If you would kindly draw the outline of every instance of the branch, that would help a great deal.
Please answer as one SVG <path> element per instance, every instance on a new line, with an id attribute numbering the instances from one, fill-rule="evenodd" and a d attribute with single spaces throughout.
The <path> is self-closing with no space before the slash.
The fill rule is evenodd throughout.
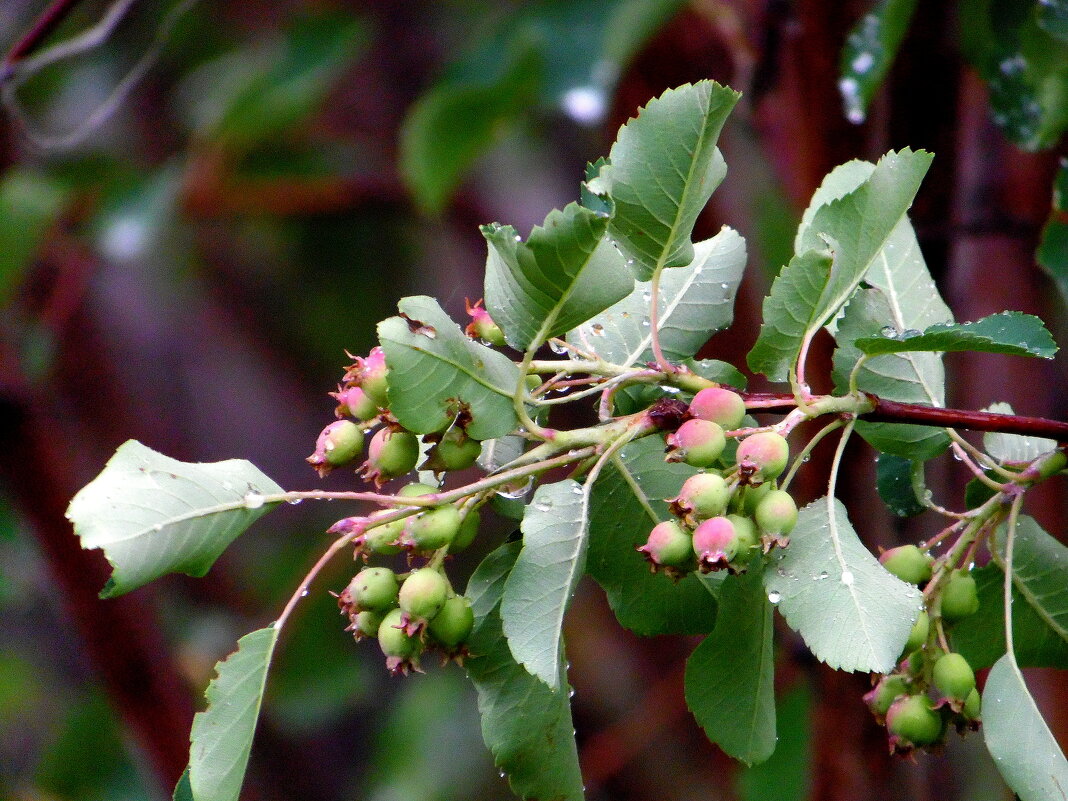
<path id="1" fill-rule="evenodd" d="M 16 64 L 31 53 L 54 31 L 81 0 L 54 0 L 37 18 L 29 29 L 15 44 L 9 51 L 0 65 L 0 84 L 6 82 L 14 73 Z"/>
<path id="2" fill-rule="evenodd" d="M 1044 418 L 935 407 L 887 400 L 870 393 L 863 393 L 874 408 L 870 411 L 859 414 L 857 418 L 872 422 L 910 423 L 923 425 L 1036 436 L 1055 439 L 1059 442 L 1068 442 L 1068 423 Z M 742 393 L 748 408 L 764 412 L 787 413 L 796 407 L 793 395 L 782 393 Z"/>

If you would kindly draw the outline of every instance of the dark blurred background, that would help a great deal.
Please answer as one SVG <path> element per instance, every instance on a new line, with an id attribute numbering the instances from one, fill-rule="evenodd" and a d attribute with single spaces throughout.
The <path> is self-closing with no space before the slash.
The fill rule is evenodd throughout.
<path id="1" fill-rule="evenodd" d="M 356 2 L 2 0 L 0 50 L 11 53 L 0 134 L 0 797 L 21 801 L 164 799 L 186 763 L 190 722 L 216 661 L 232 651 L 238 637 L 271 621 L 327 539 L 323 530 L 346 511 L 310 504 L 279 510 L 235 543 L 204 580 L 173 576 L 117 600 L 96 600 L 108 572 L 100 552 L 82 552 L 63 515 L 68 500 L 129 437 L 189 462 L 247 457 L 286 488 L 353 487 L 351 473 L 320 482 L 303 460 L 333 413 L 332 391 L 348 358 L 373 346 L 375 326 L 404 294 L 433 294 L 459 320 L 466 298 L 480 298 L 485 248 L 477 226 L 497 219 L 523 232 L 575 197 L 584 164 L 607 152 L 619 125 L 665 88 L 710 77 L 746 92 L 720 141 L 731 172 L 697 226 L 701 239 L 728 223 L 747 236 L 751 258 L 732 330 L 716 337 L 702 354 L 742 364 L 758 330 L 760 301 L 789 250 L 800 212 L 825 173 L 843 161 L 906 146 L 933 150 L 937 157 L 912 212 L 931 271 L 961 321 L 1009 308 L 1040 314 L 1063 342 L 1066 316 L 1057 288 L 1068 272 L 1067 219 L 1051 205 L 1068 85 L 1063 30 L 1050 22 L 1051 48 L 1030 30 L 1037 2 L 919 3 L 892 69 L 864 115 L 842 106 L 839 65 L 847 35 L 871 5 L 827 0 L 587 0 L 527 2 Z M 976 734 L 913 762 L 888 758 L 885 737 L 860 700 L 869 678 L 835 673 L 813 661 L 784 627 L 779 641 L 780 750 L 766 766 L 745 770 L 708 743 L 685 709 L 681 684 L 687 639 L 641 640 L 618 628 L 596 586 L 583 584 L 567 624 L 580 752 L 591 799 L 662 799 L 991 801 L 1009 798 Z M 273 667 L 243 797 L 252 801 L 510 798 L 481 743 L 473 692 L 456 666 L 403 680 L 388 676 L 375 645 L 352 643 L 326 590 L 343 586 L 353 569 L 340 558 L 303 604 Z M 950 359 L 950 405 L 976 409 L 1002 399 L 1024 414 L 1066 418 L 1064 362 L 954 355 Z M 938 520 L 894 521 L 872 490 L 873 454 L 858 441 L 841 492 L 872 549 L 931 535 Z M 1068 743 L 1068 698 L 1057 674 L 1032 670 L 1028 679 L 1062 744 Z M 929 466 L 929 480 L 943 502 L 958 506 L 965 477 L 948 456 Z M 1037 491 L 1030 512 L 1063 538 L 1064 492 Z M 804 501 L 818 495 L 829 455 L 821 445 L 797 486 Z M 452 568 L 462 577 L 508 532 L 501 522 Z M 50 65 L 32 59 L 88 29 L 100 34 Z M 55 29 L 34 28 L 47 8 L 57 13 Z M 1045 227 L 1045 272 L 1034 258 Z M 917 4 L 876 3 L 885 13 Z"/>

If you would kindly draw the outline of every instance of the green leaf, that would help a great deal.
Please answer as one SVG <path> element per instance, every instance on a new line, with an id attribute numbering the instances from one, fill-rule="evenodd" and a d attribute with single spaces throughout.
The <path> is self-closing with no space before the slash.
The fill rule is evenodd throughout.
<path id="1" fill-rule="evenodd" d="M 853 28 L 847 37 L 841 58 L 839 87 L 847 119 L 858 124 L 864 121 L 870 102 L 889 71 L 907 32 L 917 0 L 878 0 Z"/>
<path id="2" fill-rule="evenodd" d="M 931 326 L 921 333 L 905 331 L 900 334 L 895 330 L 893 336 L 867 337 L 858 339 L 853 344 L 863 352 L 870 355 L 889 353 L 928 351 L 933 352 L 982 352 L 1050 358 L 1057 352 L 1057 346 L 1039 318 L 1019 312 L 1004 311 L 973 322 L 959 323 L 942 323 Z"/>
<path id="3" fill-rule="evenodd" d="M 883 673 L 891 671 L 906 641 L 920 609 L 921 596 L 917 588 L 898 579 L 885 570 L 859 540 L 847 517 L 845 507 L 835 498 L 826 495 L 801 509 L 787 548 L 777 550 L 778 556 L 765 569 L 764 580 L 770 598 L 791 627 L 800 634 L 814 655 L 835 669 Z"/>
<path id="4" fill-rule="evenodd" d="M 1068 763 L 1044 720 L 1028 690 L 1022 675 L 1010 655 L 1006 654 L 992 668 L 987 678 L 982 697 L 983 732 L 986 745 L 1002 777 L 1021 801 L 1050 801 L 1064 798 L 1068 784 Z"/>
<path id="5" fill-rule="evenodd" d="M 886 247 L 909 207 L 932 158 L 927 152 L 906 150 L 886 154 L 861 184 L 839 197 L 827 200 L 858 177 L 864 169 L 854 163 L 844 165 L 840 174 L 828 179 L 814 197 L 810 220 L 801 222 L 795 256 L 775 281 L 764 305 L 764 320 L 758 340 L 748 357 L 750 367 L 774 380 L 785 380 L 799 354 L 803 340 L 834 318 Z M 828 266 L 828 249 L 834 257 Z"/>
<path id="6" fill-rule="evenodd" d="M 725 581 L 719 593 L 720 608 L 715 628 L 698 646 L 686 662 L 685 693 L 687 705 L 710 739 L 731 756 L 749 765 L 765 761 L 775 750 L 776 740 L 774 678 L 773 616 L 757 563 L 749 571 Z"/>
<path id="7" fill-rule="evenodd" d="M 1051 35 L 1063 41 L 1068 41 L 1068 2 L 1064 0 L 1046 0 L 1039 3 L 1037 10 L 1037 20 L 1039 27 Z"/>
<path id="8" fill-rule="evenodd" d="M 471 577 L 465 594 L 471 600 L 477 623 L 468 644 L 472 656 L 465 660 L 465 667 L 476 688 L 484 738 L 498 768 L 506 773 L 512 790 L 523 799 L 583 799 L 583 787 L 567 690 L 554 691 L 515 662 L 502 629 L 499 609 L 507 578 L 519 554 L 520 542 L 504 544 L 487 557 Z"/>
<path id="9" fill-rule="evenodd" d="M 744 374 L 728 362 L 712 359 L 695 360 L 689 359 L 682 361 L 682 364 L 701 377 L 742 390 L 746 388 L 747 380 Z"/>
<path id="10" fill-rule="evenodd" d="M 520 241 L 514 228 L 497 224 L 483 226 L 481 230 L 489 245 L 485 284 L 486 306 L 492 318 L 503 330 L 510 345 L 523 352 L 565 332 L 630 294 L 634 283 L 621 254 L 604 236 L 609 218 L 571 202 L 563 211 L 552 210 L 541 227 L 535 227 L 526 243 Z"/>
<path id="11" fill-rule="evenodd" d="M 523 548 L 506 582 L 501 607 L 503 629 L 515 660 L 555 691 L 561 686 L 562 632 L 564 615 L 584 567 L 589 515 L 589 489 L 570 478 L 559 482 L 538 487 L 522 521 Z"/>
<path id="12" fill-rule="evenodd" d="M 8 305 L 25 271 L 43 243 L 46 235 L 68 199 L 68 192 L 53 179 L 45 174 L 28 168 L 13 168 L 6 171 L 0 181 L 0 309 Z"/>
<path id="13" fill-rule="evenodd" d="M 716 144 L 721 128 L 741 95 L 710 80 L 667 90 L 619 130 L 607 163 L 588 185 L 592 192 L 610 197 L 616 210 L 609 226 L 609 235 L 633 263 L 631 267 L 637 280 L 648 280 L 663 267 L 684 267 L 694 260 L 694 250 L 690 238 L 698 216 L 727 171 Z"/>
<path id="14" fill-rule="evenodd" d="M 806 682 L 802 681 L 780 697 L 776 715 L 778 736 L 775 752 L 766 762 L 737 772 L 737 788 L 739 801 L 807 801 L 810 797 L 813 767 L 812 753 L 813 705 L 812 691 Z"/>
<path id="15" fill-rule="evenodd" d="M 732 323 L 734 299 L 744 269 L 746 257 L 745 240 L 733 229 L 724 227 L 717 235 L 694 246 L 694 260 L 687 268 L 668 271 L 661 276 L 658 298 L 658 329 L 662 350 L 669 360 L 678 362 L 694 356 L 714 332 L 728 327 Z M 651 291 L 650 282 L 638 282 L 627 297 L 590 319 L 568 334 L 568 341 L 617 364 L 628 365 L 652 361 L 650 315 Z"/>
<path id="16" fill-rule="evenodd" d="M 663 634 L 703 634 L 711 631 L 715 623 L 716 603 L 702 585 L 697 574 L 690 574 L 677 583 L 662 575 L 653 574 L 636 548 L 645 542 L 653 526 L 670 517 L 665 499 L 677 495 L 684 480 L 697 471 L 687 465 L 664 462 L 662 441 L 655 437 L 648 437 L 626 444 L 618 458 L 610 461 L 593 487 L 590 505 L 590 529 L 586 571 L 605 590 L 608 601 L 621 625 L 643 636 Z"/>
<path id="17" fill-rule="evenodd" d="M 181 775 L 173 793 L 172 801 L 195 801 L 190 783 L 189 772 L 189 767 L 187 766 Z"/>
<path id="18" fill-rule="evenodd" d="M 983 435 L 983 447 L 989 454 L 1003 463 L 1026 463 L 1057 448 L 1057 441 L 1052 439 L 996 432 L 988 432 Z M 1009 415 L 1015 414 L 1010 404 L 1000 402 L 991 405 L 984 411 Z"/>
<path id="19" fill-rule="evenodd" d="M 378 333 L 389 369 L 389 403 L 391 412 L 403 426 L 418 434 L 444 430 L 462 410 L 472 417 L 466 431 L 474 438 L 482 440 L 500 437 L 513 431 L 518 424 L 512 401 L 512 395 L 519 380 L 518 367 L 504 355 L 470 339 L 442 310 L 435 299 L 424 296 L 403 298 L 398 305 L 401 315 L 389 318 L 378 324 Z"/>
<path id="20" fill-rule="evenodd" d="M 1013 567 L 1013 620 L 1014 642 L 1018 661 L 1025 666 L 1068 667 L 1068 597 L 1063 590 L 1068 584 L 1068 548 L 1047 533 L 1030 516 L 1020 516 L 1015 536 Z M 974 572 L 980 595 L 980 609 L 976 614 L 959 622 L 953 629 L 954 643 L 976 668 L 990 665 L 1005 652 L 1003 594 L 1004 573 L 998 565 L 1004 562 L 1005 526 L 996 532 L 992 554 L 996 562 Z"/>
<path id="21" fill-rule="evenodd" d="M 409 109 L 400 131 L 399 164 L 403 179 L 421 207 L 430 213 L 440 213 L 473 163 L 505 134 L 533 104 L 539 94 L 542 81 L 542 58 L 534 42 L 527 37 L 519 37 L 505 57 L 503 69 L 499 68 L 500 58 L 491 65 L 495 72 L 444 80 L 421 96 Z"/>
<path id="22" fill-rule="evenodd" d="M 927 510 L 919 497 L 918 490 L 923 492 L 923 463 L 884 453 L 877 458 L 876 473 L 876 486 L 880 496 L 889 509 L 897 516 L 906 517 L 917 515 Z"/>
<path id="23" fill-rule="evenodd" d="M 899 354 L 886 354 L 868 358 L 859 368 L 856 379 L 858 388 L 887 399 L 938 406 L 943 405 L 945 377 L 940 354 L 919 352 Z M 838 345 L 833 357 L 836 388 L 841 392 L 848 389 L 850 375 L 863 355 L 853 342 L 876 333 L 889 323 L 895 327 L 905 320 L 916 319 L 920 315 L 906 313 L 914 293 L 898 291 L 892 298 L 881 289 L 858 289 L 839 320 L 835 335 Z M 903 424 L 870 423 L 859 421 L 856 429 L 867 441 L 881 451 L 912 460 L 922 461 L 938 455 L 949 446 L 949 436 L 938 427 Z M 883 282 L 893 291 L 900 288 L 891 282 Z M 935 292 L 936 306 L 942 305 Z"/>
<path id="24" fill-rule="evenodd" d="M 996 563 L 972 570 L 976 583 L 980 606 L 975 614 L 954 624 L 952 631 L 952 648 L 964 656 L 975 670 L 991 666 L 1005 653 L 1004 618 L 1004 573 Z M 1051 627 L 1014 584 L 1013 591 L 1013 628 L 1016 657 L 1019 664 L 1024 667 L 1068 668 L 1068 643 Z"/>
<path id="25" fill-rule="evenodd" d="M 191 732 L 189 779 L 193 797 L 198 801 L 238 801 L 263 696 L 268 668 L 277 641 L 278 631 L 273 625 L 244 635 L 238 642 L 238 650 L 216 665 L 217 677 L 211 681 L 206 691 L 207 709 L 195 715 Z"/>
<path id="26" fill-rule="evenodd" d="M 177 572 L 199 577 L 204 575 L 226 547 L 256 520 L 279 503 L 265 503 L 263 495 L 281 494 L 284 490 L 246 460 L 230 460 L 213 463 L 185 463 L 165 456 L 131 439 L 118 448 L 99 476 L 77 493 L 66 512 L 84 549 L 101 548 L 114 570 L 100 597 L 113 597 L 130 591 L 168 573 Z"/>
<path id="27" fill-rule="evenodd" d="M 1051 214 L 1043 230 L 1040 244 L 1036 253 L 1036 259 L 1041 267 L 1054 281 L 1064 301 L 1068 304 L 1068 217 L 1063 213 L 1068 211 L 1068 159 L 1062 158 L 1054 182 Z"/>

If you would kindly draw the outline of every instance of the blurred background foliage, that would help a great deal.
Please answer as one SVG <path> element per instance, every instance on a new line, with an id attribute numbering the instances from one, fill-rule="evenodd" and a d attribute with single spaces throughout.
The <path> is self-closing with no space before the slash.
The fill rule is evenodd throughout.
<path id="1" fill-rule="evenodd" d="M 961 320 L 1009 307 L 1043 315 L 1064 340 L 1066 315 L 1054 288 L 1068 294 L 1068 169 L 1058 160 L 1068 119 L 1068 5 L 1062 0 L 962 0 L 958 4 L 889 0 L 583 0 L 398 2 L 126 0 L 6 0 L 0 7 L 5 112 L 0 135 L 0 797 L 26 801 L 166 799 L 186 760 L 189 723 L 214 666 L 242 634 L 271 620 L 324 541 L 323 530 L 343 512 L 307 504 L 272 516 L 235 544 L 204 581 L 175 576 L 116 601 L 95 599 L 108 571 L 98 552 L 82 553 L 62 515 L 68 500 L 128 437 L 186 461 L 247 457 L 287 488 L 322 486 L 302 461 L 334 408 L 327 396 L 348 358 L 373 346 L 374 326 L 404 294 L 433 294 L 460 320 L 465 298 L 479 298 L 485 252 L 477 225 L 499 219 L 523 231 L 576 196 L 584 163 L 606 153 L 618 126 L 666 87 L 710 77 L 747 92 L 721 141 L 731 172 L 697 227 L 702 237 L 729 223 L 748 237 L 751 257 L 733 328 L 702 353 L 740 364 L 758 329 L 760 300 L 788 250 L 800 210 L 823 175 L 839 162 L 905 146 L 930 148 L 938 158 L 912 213 L 931 268 Z M 975 736 L 916 762 L 893 761 L 860 699 L 868 677 L 835 674 L 809 660 L 787 635 L 779 653 L 780 745 L 771 762 L 744 770 L 709 745 L 684 708 L 681 667 L 691 644 L 681 640 L 642 641 L 617 628 L 597 588 L 583 585 L 567 625 L 580 750 L 591 799 L 933 799 L 983 801 L 1008 797 Z M 373 645 L 353 646 L 325 589 L 342 587 L 353 569 L 340 560 L 302 608 L 272 672 L 246 787 L 247 799 L 508 799 L 481 742 L 473 692 L 456 666 L 401 681 L 389 678 Z M 951 403 L 971 409 L 1004 399 L 1024 414 L 1066 417 L 1065 367 L 964 354 L 951 359 Z M 929 522 L 891 520 L 872 491 L 872 456 L 858 444 L 844 489 L 872 549 L 918 539 Z M 1064 682 L 1038 671 L 1029 678 L 1063 744 L 1068 728 Z M 1036 493 L 1034 513 L 1051 531 L 1063 531 L 1063 492 Z M 463 578 L 509 529 L 500 519 L 453 568 Z M 959 497 L 965 478 L 936 462 L 927 483 Z M 820 448 L 802 494 L 819 495 Z M 54 28 L 35 27 L 47 10 L 59 11 Z M 50 61 L 49 46 L 85 42 Z M 353 478 L 335 474 L 323 485 L 346 488 Z"/>

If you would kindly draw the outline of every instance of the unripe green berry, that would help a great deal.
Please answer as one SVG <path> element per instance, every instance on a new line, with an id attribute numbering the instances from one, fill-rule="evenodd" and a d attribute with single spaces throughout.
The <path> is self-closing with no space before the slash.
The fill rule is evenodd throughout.
<path id="1" fill-rule="evenodd" d="M 448 591 L 448 581 L 437 569 L 427 567 L 413 571 L 404 581 L 400 588 L 398 599 L 400 609 L 416 622 L 425 622 L 435 616 L 444 605 Z"/>
<path id="2" fill-rule="evenodd" d="M 726 516 L 734 527 L 737 538 L 737 552 L 734 559 L 743 563 L 747 563 L 755 550 L 760 544 L 759 535 L 756 524 L 748 517 L 735 514 L 731 514 Z"/>
<path id="3" fill-rule="evenodd" d="M 336 411 L 337 416 L 348 416 L 365 421 L 376 417 L 379 413 L 379 409 L 373 400 L 359 387 L 354 386 L 339 390 L 337 393 L 329 393 L 339 401 Z"/>
<path id="4" fill-rule="evenodd" d="M 461 522 L 459 530 L 453 540 L 449 545 L 448 550 L 449 554 L 459 553 L 469 547 L 476 537 L 478 533 L 481 521 L 481 515 L 478 509 L 470 509 L 464 516 Z"/>
<path id="5" fill-rule="evenodd" d="M 689 465 L 701 468 L 711 467 L 719 457 L 725 446 L 726 442 L 723 430 L 717 423 L 698 419 L 692 419 L 685 422 L 673 433 L 668 435 L 667 442 L 669 448 L 666 459 L 672 462 L 684 462 Z"/>
<path id="6" fill-rule="evenodd" d="M 388 370 L 383 349 L 379 346 L 372 348 L 367 357 L 357 360 L 357 364 L 354 370 L 357 383 L 367 396 L 380 408 L 386 408 L 388 404 Z"/>
<path id="7" fill-rule="evenodd" d="M 915 545 L 909 544 L 885 550 L 880 556 L 879 560 L 887 571 L 903 581 L 918 585 L 925 583 L 932 577 L 932 571 L 933 557 L 928 553 L 920 549 Z"/>
<path id="8" fill-rule="evenodd" d="M 749 474 L 754 484 L 777 478 L 785 469 L 789 456 L 789 447 L 785 438 L 774 432 L 758 432 L 747 437 L 739 443 L 735 461 L 745 474 Z"/>
<path id="9" fill-rule="evenodd" d="M 741 485 L 735 490 L 736 495 L 740 497 L 740 503 L 736 502 L 740 514 L 748 516 L 753 516 L 759 503 L 771 491 L 775 489 L 774 482 L 769 481 L 758 485 Z"/>
<path id="10" fill-rule="evenodd" d="M 930 699 L 925 695 L 913 695 L 900 698 L 892 703 L 886 714 L 887 729 L 907 749 L 911 746 L 922 746 L 934 744 L 941 738 L 943 727 L 942 717 L 932 706 Z"/>
<path id="11" fill-rule="evenodd" d="M 363 610 L 357 614 L 353 621 L 351 628 L 357 640 L 367 638 L 372 638 L 377 637 L 378 631 L 386 613 L 381 611 Z"/>
<path id="12" fill-rule="evenodd" d="M 963 704 L 962 711 L 963 715 L 970 721 L 978 721 L 981 716 L 981 697 L 978 689 L 973 689 L 968 695 Z"/>
<path id="13" fill-rule="evenodd" d="M 772 535 L 786 535 L 793 529 L 797 521 L 798 511 L 795 502 L 788 492 L 776 489 L 768 492 L 758 504 L 754 513 L 754 519 L 761 532 Z"/>
<path id="14" fill-rule="evenodd" d="M 741 424 L 746 412 L 744 401 L 737 393 L 721 387 L 701 389 L 691 402 L 689 408 L 690 413 L 693 417 L 717 423 L 724 429 L 729 430 L 737 429 Z"/>
<path id="15" fill-rule="evenodd" d="M 703 572 L 727 567 L 729 562 L 734 559 L 738 552 L 738 536 L 733 524 L 728 518 L 720 516 L 703 521 L 695 530 L 693 536 L 693 551 L 697 556 L 699 567 Z"/>
<path id="16" fill-rule="evenodd" d="M 979 610 L 979 601 L 975 580 L 969 572 L 961 570 L 955 570 L 941 589 L 941 599 L 940 612 L 942 617 L 946 622 L 951 624 L 970 616 Z"/>
<path id="17" fill-rule="evenodd" d="M 371 567 L 360 571 L 350 582 L 346 590 L 353 605 L 360 610 L 370 610 L 383 611 L 395 605 L 398 597 L 399 584 L 395 573 L 387 568 L 377 567 Z"/>
<path id="18" fill-rule="evenodd" d="M 928 638 L 930 627 L 930 619 L 926 610 L 921 610 L 911 630 L 903 650 L 903 653 L 907 654 L 911 653 L 925 644 Z"/>
<path id="19" fill-rule="evenodd" d="M 418 657 L 424 647 L 418 635 L 407 633 L 402 610 L 393 608 L 383 619 L 377 631 L 379 645 L 386 658 L 386 666 L 393 674 L 406 673 L 413 667 L 417 667 Z"/>
<path id="20" fill-rule="evenodd" d="M 724 478 L 716 473 L 697 473 L 686 480 L 683 484 L 678 497 L 674 499 L 672 507 L 676 514 L 690 516 L 696 521 L 722 515 L 726 509 L 730 496 L 730 491 Z"/>
<path id="21" fill-rule="evenodd" d="M 418 441 L 415 435 L 407 431 L 394 431 L 388 428 L 382 428 L 372 437 L 368 450 L 368 459 L 363 468 L 367 477 L 378 483 L 409 473 L 413 470 L 418 459 L 419 451 Z"/>
<path id="22" fill-rule="evenodd" d="M 973 670 L 965 658 L 960 653 L 948 653 L 941 656 L 934 665 L 932 675 L 935 686 L 946 698 L 962 703 L 966 700 L 971 692 L 975 690 L 976 683 Z"/>
<path id="23" fill-rule="evenodd" d="M 468 336 L 480 338 L 487 343 L 499 347 L 507 344 L 502 330 L 490 316 L 486 309 L 482 307 L 482 301 L 480 300 L 473 304 L 466 302 L 467 313 L 473 318 L 464 331 Z"/>
<path id="24" fill-rule="evenodd" d="M 465 596 L 455 596 L 446 600 L 440 612 L 430 620 L 427 626 L 428 633 L 435 641 L 449 651 L 453 650 L 464 643 L 468 638 L 473 628 L 474 617 L 470 602 Z"/>
<path id="25" fill-rule="evenodd" d="M 690 563 L 693 557 L 693 549 L 691 536 L 676 521 L 663 521 L 654 526 L 649 535 L 646 543 L 637 548 L 649 561 L 655 567 L 680 567 Z"/>
<path id="26" fill-rule="evenodd" d="M 396 492 L 397 497 L 418 497 L 435 493 L 439 490 L 435 487 L 427 484 L 417 482 L 413 482 L 406 485 Z"/>
<path id="27" fill-rule="evenodd" d="M 361 453 L 364 443 L 364 434 L 361 428 L 350 420 L 338 420 L 326 426 L 318 436 L 315 452 L 305 460 L 318 470 L 320 475 L 326 475 L 334 468 L 347 464 Z"/>
<path id="28" fill-rule="evenodd" d="M 898 698 L 908 694 L 909 684 L 907 678 L 899 674 L 891 674 L 883 677 L 875 687 L 864 696 L 864 700 L 877 718 L 883 718 L 894 701 Z"/>
<path id="29" fill-rule="evenodd" d="M 417 514 L 409 518 L 402 539 L 403 544 L 417 552 L 428 553 L 447 546 L 454 540 L 460 528 L 461 520 L 459 510 L 450 503 Z"/>
<path id="30" fill-rule="evenodd" d="M 437 471 L 435 472 L 462 470 L 472 466 L 476 461 L 482 450 L 482 443 L 467 436 L 462 429 L 455 427 L 446 431 L 430 451 L 422 468 Z"/>
<path id="31" fill-rule="evenodd" d="M 1037 480 L 1044 480 L 1054 475 L 1064 469 L 1068 464 L 1068 459 L 1063 450 L 1057 450 L 1052 453 L 1041 463 L 1040 468 L 1037 473 Z"/>

